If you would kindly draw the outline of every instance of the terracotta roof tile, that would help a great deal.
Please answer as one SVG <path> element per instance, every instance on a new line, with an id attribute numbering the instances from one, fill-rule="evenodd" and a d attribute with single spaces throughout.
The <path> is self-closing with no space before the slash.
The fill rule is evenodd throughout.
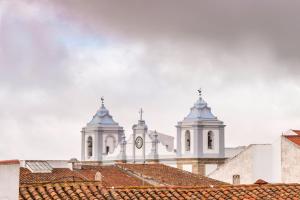
<path id="1" fill-rule="evenodd" d="M 76 171 L 73 171 L 67 168 L 54 168 L 51 173 L 32 173 L 29 169 L 21 167 L 20 170 L 20 183 L 38 183 L 58 181 L 81 181 L 90 180 Z"/>
<path id="2" fill-rule="evenodd" d="M 0 165 L 7 165 L 20 164 L 19 160 L 0 160 Z"/>
<path id="3" fill-rule="evenodd" d="M 21 167 L 20 170 L 20 183 L 44 183 L 48 182 L 91 181 L 95 181 L 95 176 L 97 172 L 100 172 L 102 177 L 101 182 L 103 186 L 111 187 L 112 186 L 116 187 L 127 186 L 144 186 L 152 184 L 153 181 L 159 185 L 178 186 L 182 186 L 207 185 L 205 186 L 214 185 L 221 185 L 228 184 L 203 176 L 197 175 L 175 168 L 160 164 L 117 164 L 119 165 L 101 166 L 89 166 L 83 165 L 81 169 L 76 169 L 72 170 L 68 168 L 53 168 L 52 173 L 32 173 L 29 169 Z M 150 180 L 150 182 L 146 180 Z"/>
<path id="4" fill-rule="evenodd" d="M 97 172 L 100 172 L 102 176 L 102 185 L 119 187 L 120 186 L 137 186 L 150 185 L 135 177 L 129 175 L 125 173 L 116 166 L 110 165 L 112 166 L 83 166 L 82 169 L 72 170 L 68 168 L 53 168 L 52 173 L 32 173 L 29 169 L 21 167 L 20 170 L 20 184 L 27 183 L 33 183 L 60 182 L 71 181 L 75 182 L 76 181 L 95 181 L 95 176 Z"/>
<path id="5" fill-rule="evenodd" d="M 205 186 L 214 185 L 222 185 L 229 184 L 220 181 L 203 176 L 194 174 L 189 172 L 172 167 L 166 165 L 160 164 L 118 164 L 118 166 L 135 174 L 144 177 L 160 182 L 160 183 L 165 185 L 182 186 L 189 186 L 202 185 L 200 186 L 207 185 Z"/>
<path id="6" fill-rule="evenodd" d="M 291 130 L 294 132 L 299 135 L 300 135 L 300 130 Z"/>
<path id="7" fill-rule="evenodd" d="M 269 183 L 261 179 L 259 179 L 253 184 L 260 184 L 258 185 L 267 184 Z"/>
<path id="8" fill-rule="evenodd" d="M 112 165 L 108 166 L 82 166 L 82 169 L 76 171 L 81 174 L 88 178 L 88 180 L 94 181 L 96 172 L 100 172 L 102 176 L 102 181 L 104 185 L 109 186 L 119 187 L 120 186 L 139 186 L 148 185 L 150 184 L 146 183 L 139 179 L 128 174 L 121 170 L 116 166 Z"/>
<path id="9" fill-rule="evenodd" d="M 64 183 L 55 183 L 33 184 L 22 184 L 20 187 L 19 199 L 27 200 L 32 199 L 84 199 L 88 200 L 105 199 L 182 199 L 257 199 L 300 199 L 300 184 L 269 184 L 259 185 L 255 184 L 251 185 L 227 185 L 211 187 L 198 186 L 182 187 L 178 186 L 174 187 L 153 187 L 149 186 L 141 187 L 118 187 L 114 188 L 110 187 L 104 187 L 98 182 L 66 182 Z"/>
<path id="10" fill-rule="evenodd" d="M 298 145 L 300 145 L 300 135 L 286 135 L 288 136 L 283 136 L 285 137 L 292 142 Z"/>

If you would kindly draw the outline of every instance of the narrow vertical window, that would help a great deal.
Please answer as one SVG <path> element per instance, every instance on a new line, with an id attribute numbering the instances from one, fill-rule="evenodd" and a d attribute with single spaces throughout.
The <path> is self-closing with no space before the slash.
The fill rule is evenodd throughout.
<path id="1" fill-rule="evenodd" d="M 235 185 L 240 184 L 240 175 L 233 175 L 233 184 Z"/>
<path id="2" fill-rule="evenodd" d="M 93 140 L 91 136 L 89 136 L 87 140 L 87 145 L 88 157 L 92 157 L 93 155 Z"/>
<path id="3" fill-rule="evenodd" d="M 191 144 L 190 137 L 190 132 L 188 129 L 185 133 L 185 151 L 188 151 L 186 152 L 190 151 L 190 142 Z"/>
<path id="4" fill-rule="evenodd" d="M 105 140 L 106 154 L 111 153 L 113 153 L 115 148 L 115 144 L 116 142 L 114 137 L 112 136 L 107 136 Z"/>
<path id="5" fill-rule="evenodd" d="M 214 146 L 213 142 L 214 144 L 213 138 L 214 140 L 214 135 L 212 131 L 209 131 L 208 134 L 207 138 L 208 136 L 207 140 L 208 144 L 208 149 L 213 149 L 213 144 Z"/>

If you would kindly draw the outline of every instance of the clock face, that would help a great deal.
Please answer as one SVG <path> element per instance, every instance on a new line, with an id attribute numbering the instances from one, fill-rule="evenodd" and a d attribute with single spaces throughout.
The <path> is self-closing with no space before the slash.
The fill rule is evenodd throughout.
<path id="1" fill-rule="evenodd" d="M 143 141 L 142 137 L 138 136 L 135 141 L 135 144 L 138 149 L 140 149 L 143 145 Z"/>

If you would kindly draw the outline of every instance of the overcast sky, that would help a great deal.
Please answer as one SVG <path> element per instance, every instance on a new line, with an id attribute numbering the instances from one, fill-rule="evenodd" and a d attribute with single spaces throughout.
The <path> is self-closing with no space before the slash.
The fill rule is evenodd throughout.
<path id="1" fill-rule="evenodd" d="M 100 97 L 104 96 L 106 106 L 117 122 L 124 127 L 127 135 L 131 134 L 131 126 L 138 121 L 138 111 L 142 106 L 145 112 L 144 117 L 149 128 L 172 135 L 176 133 L 175 125 L 187 115 L 190 108 L 198 98 L 197 89 L 201 87 L 203 91 L 203 96 L 216 116 L 226 124 L 226 147 L 245 145 L 252 143 L 270 143 L 280 136 L 282 132 L 291 129 L 300 129 L 300 11 L 300 1 L 255 0 L 243 1 L 196 0 L 180 1 L 173 0 L 155 1 L 132 0 L 126 1 L 33 1 L 0 0 L 0 159 L 68 159 L 72 157 L 80 158 L 80 130 L 92 117 L 100 106 Z"/>

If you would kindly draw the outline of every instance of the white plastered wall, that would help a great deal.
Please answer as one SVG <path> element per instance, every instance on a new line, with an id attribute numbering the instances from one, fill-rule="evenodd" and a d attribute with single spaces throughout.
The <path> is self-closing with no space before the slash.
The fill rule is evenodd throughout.
<path id="1" fill-rule="evenodd" d="M 278 183 L 282 182 L 281 177 L 281 143 L 282 137 L 280 137 L 272 143 L 272 168 L 270 169 L 268 169 L 272 171 L 271 183 Z"/>
<path id="2" fill-rule="evenodd" d="M 281 146 L 281 152 L 282 158 L 281 156 L 282 164 L 281 163 L 282 170 L 281 174 L 282 178 L 282 182 L 285 183 L 299 183 L 300 181 L 300 146 L 290 141 L 284 137 L 282 137 Z"/>
<path id="3" fill-rule="evenodd" d="M 0 199 L 3 200 L 16 200 L 18 199 L 19 189 L 19 176 L 20 164 L 0 164 Z"/>
<path id="4" fill-rule="evenodd" d="M 270 144 L 266 144 L 268 145 L 256 145 L 254 146 L 253 157 L 253 183 L 259 179 L 262 179 L 268 182 L 271 182 L 273 178 L 271 177 L 273 176 L 272 169 L 272 157 L 273 159 L 272 152 L 273 146 Z"/>
<path id="5" fill-rule="evenodd" d="M 215 170 L 216 170 L 218 165 L 216 164 L 205 164 L 205 175 L 207 175 L 214 171 Z"/>
<path id="6" fill-rule="evenodd" d="M 192 172 L 192 164 L 183 164 L 182 167 L 183 170 L 190 172 Z"/>
<path id="7" fill-rule="evenodd" d="M 261 145 L 249 145 L 246 149 L 236 156 L 228 160 L 214 171 L 210 174 L 208 176 L 215 179 L 229 183 L 233 183 L 232 182 L 233 175 L 240 175 L 240 184 L 253 184 L 257 179 L 262 179 L 270 183 L 272 175 L 272 163 L 271 159 L 272 155 L 272 145 L 268 144 L 263 144 Z"/>

